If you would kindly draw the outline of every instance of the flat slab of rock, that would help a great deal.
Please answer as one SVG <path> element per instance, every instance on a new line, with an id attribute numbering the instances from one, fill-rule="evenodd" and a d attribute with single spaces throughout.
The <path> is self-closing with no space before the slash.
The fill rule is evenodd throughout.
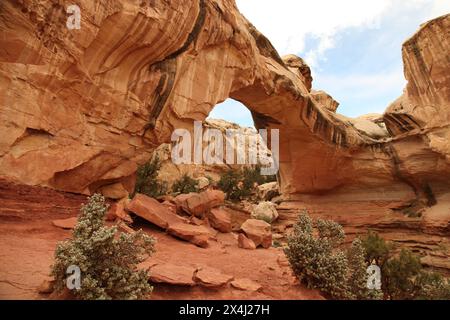
<path id="1" fill-rule="evenodd" d="M 175 224 L 180 223 L 185 221 L 184 219 L 171 211 L 167 206 L 160 203 L 157 200 L 142 194 L 137 194 L 130 202 L 127 206 L 127 209 L 142 218 L 150 222 L 163 229 L 167 229 L 171 224 Z"/>
<path id="2" fill-rule="evenodd" d="M 70 217 L 72 218 L 52 220 L 52 224 L 55 226 L 64 229 L 74 229 L 74 228 L 77 223 L 77 217 Z"/>
<path id="3" fill-rule="evenodd" d="M 194 286 L 196 282 L 192 279 L 196 270 L 194 267 L 181 266 L 170 264 L 157 264 L 150 268 L 150 281 L 157 283 L 164 283 L 172 285 L 189 286 Z"/>
<path id="4" fill-rule="evenodd" d="M 198 193 L 194 193 L 184 194 L 178 195 L 174 200 L 178 209 L 195 216 L 201 218 L 213 208 L 218 206 L 224 203 L 225 197 L 224 191 L 216 190 L 208 190 Z"/>
<path id="5" fill-rule="evenodd" d="M 240 233 L 238 236 L 238 247 L 241 248 L 251 250 L 255 250 L 256 248 L 256 246 L 252 239 L 247 238 L 244 234 Z"/>
<path id="6" fill-rule="evenodd" d="M 237 289 L 247 291 L 259 291 L 262 287 L 262 286 L 255 282 L 249 279 L 243 278 L 242 279 L 238 279 L 234 280 L 231 282 L 231 286 Z"/>
<path id="7" fill-rule="evenodd" d="M 202 267 L 197 270 L 194 276 L 194 280 L 200 285 L 207 287 L 213 287 L 215 288 L 224 286 L 230 282 L 234 277 L 223 273 L 219 270 L 214 268 L 208 267 Z"/>
<path id="8" fill-rule="evenodd" d="M 208 229 L 203 226 L 198 226 L 185 223 L 177 223 L 175 224 L 171 224 L 167 230 L 168 233 L 176 237 L 192 243 L 200 247 L 205 248 L 208 246 L 208 240 L 212 235 Z"/>
<path id="9" fill-rule="evenodd" d="M 208 219 L 212 227 L 223 233 L 228 233 L 232 231 L 232 226 L 231 217 L 230 213 L 220 208 L 213 208 L 208 215 Z"/>
<path id="10" fill-rule="evenodd" d="M 133 223 L 133 221 L 129 214 L 127 213 L 125 209 L 131 200 L 127 198 L 124 198 L 119 201 L 111 205 L 106 215 L 106 220 L 108 221 L 121 220 L 127 223 Z"/>
<path id="11" fill-rule="evenodd" d="M 246 236 L 254 242 L 257 248 L 260 245 L 266 248 L 271 247 L 272 243 L 272 238 L 271 225 L 265 221 L 254 219 L 248 219 L 241 225 L 241 230 L 245 232 Z"/>

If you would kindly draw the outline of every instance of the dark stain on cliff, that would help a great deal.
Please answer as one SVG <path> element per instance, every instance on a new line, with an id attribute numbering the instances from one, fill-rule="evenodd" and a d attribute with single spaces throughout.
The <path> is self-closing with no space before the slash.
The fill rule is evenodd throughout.
<path id="1" fill-rule="evenodd" d="M 206 16 L 206 9 L 205 0 L 199 0 L 199 13 L 195 23 L 184 44 L 177 50 L 166 57 L 161 61 L 152 64 L 148 69 L 152 72 L 160 72 L 161 74 L 158 85 L 153 94 L 153 98 L 149 105 L 150 110 L 149 122 L 144 129 L 144 136 L 148 129 L 153 129 L 159 116 L 161 113 L 172 91 L 176 77 L 177 67 L 177 60 L 178 56 L 185 52 L 193 42 L 195 42 L 199 35 L 204 24 Z"/>

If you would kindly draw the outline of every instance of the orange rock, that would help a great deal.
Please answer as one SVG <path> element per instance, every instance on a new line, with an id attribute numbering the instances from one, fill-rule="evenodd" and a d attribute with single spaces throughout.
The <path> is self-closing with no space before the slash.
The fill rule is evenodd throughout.
<path id="1" fill-rule="evenodd" d="M 252 250 L 256 249 L 256 245 L 255 244 L 251 239 L 247 238 L 244 234 L 240 233 L 238 236 L 238 247 L 240 248 Z"/>
<path id="2" fill-rule="evenodd" d="M 260 244 L 265 248 L 271 247 L 272 243 L 272 239 L 271 226 L 267 222 L 260 220 L 253 219 L 249 219 L 243 223 L 240 229 L 245 232 L 246 236 L 253 241 L 257 248 Z"/>
<path id="3" fill-rule="evenodd" d="M 213 208 L 208 215 L 208 219 L 212 227 L 218 230 L 223 233 L 227 233 L 232 231 L 232 226 L 230 213 L 220 208 Z"/>
<path id="4" fill-rule="evenodd" d="M 218 206 L 224 203 L 225 195 L 222 191 L 218 190 L 208 190 L 198 193 L 181 194 L 174 199 L 178 209 L 195 216 L 202 218 L 207 213 L 214 207 Z"/>
<path id="5" fill-rule="evenodd" d="M 171 224 L 167 230 L 168 233 L 176 237 L 190 242 L 200 247 L 205 248 L 208 246 L 208 241 L 211 236 L 209 230 L 202 226 L 198 226 L 192 225 L 185 223 L 178 223 L 174 224 Z"/>
<path id="6" fill-rule="evenodd" d="M 132 201 L 127 205 L 127 209 L 142 218 L 158 226 L 163 229 L 167 229 L 171 224 L 175 224 L 186 221 L 183 218 L 170 211 L 166 206 L 160 203 L 156 200 L 142 194 L 136 194 Z"/>
<path id="7" fill-rule="evenodd" d="M 111 205 L 106 215 L 106 221 L 113 221 L 117 219 L 118 219 L 130 224 L 133 223 L 131 216 L 127 213 L 125 209 L 127 205 L 131 201 L 127 198 L 124 198 L 119 201 Z"/>
<path id="8" fill-rule="evenodd" d="M 224 274 L 219 270 L 214 268 L 206 267 L 200 267 L 194 275 L 194 280 L 199 284 L 206 287 L 221 287 L 225 285 L 235 277 L 228 275 Z"/>
<path id="9" fill-rule="evenodd" d="M 193 276 L 196 269 L 192 267 L 180 266 L 175 265 L 171 264 L 158 264 L 150 268 L 150 280 L 151 282 L 171 284 L 171 285 L 192 286 L 196 285 L 194 279 L 193 281 Z"/>
<path id="10" fill-rule="evenodd" d="M 231 284 L 234 288 L 241 290 L 250 291 L 259 291 L 262 287 L 262 286 L 255 282 L 251 280 L 246 278 L 241 278 L 243 279 L 237 279 L 232 281 Z"/>
<path id="11" fill-rule="evenodd" d="M 76 217 L 70 217 L 72 218 L 53 220 L 52 223 L 53 225 L 60 228 L 65 229 L 74 229 L 74 228 L 77 223 L 78 218 Z"/>

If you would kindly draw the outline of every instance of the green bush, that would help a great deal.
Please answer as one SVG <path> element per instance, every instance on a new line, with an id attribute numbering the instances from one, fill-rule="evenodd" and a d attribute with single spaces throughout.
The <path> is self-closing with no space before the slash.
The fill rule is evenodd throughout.
<path id="1" fill-rule="evenodd" d="M 375 261 L 378 266 L 382 267 L 389 257 L 391 251 L 393 247 L 391 244 L 389 244 L 375 232 L 369 231 L 368 235 L 362 239 L 362 244 L 365 250 L 366 254 L 366 260 L 369 264 Z"/>
<path id="2" fill-rule="evenodd" d="M 285 253 L 292 268 L 294 273 L 300 281 L 309 287 L 318 289 L 333 299 L 347 299 L 350 295 L 349 293 L 350 289 L 347 281 L 349 273 L 348 261 L 344 252 L 336 248 L 342 241 L 343 229 L 337 224 L 330 221 L 319 221 L 320 231 L 317 237 L 313 235 L 313 222 L 307 214 L 301 214 L 292 234 L 287 239 L 287 248 L 285 248 Z"/>
<path id="3" fill-rule="evenodd" d="M 73 238 L 58 244 L 55 253 L 55 261 L 52 267 L 52 274 L 55 279 L 55 290 L 60 291 L 66 287 L 67 268 L 72 265 L 78 266 L 81 271 L 81 287 L 73 291 L 74 295 L 81 299 L 137 299 L 144 298 L 151 293 L 152 288 L 148 281 L 147 271 L 137 270 L 137 264 L 145 260 L 154 251 L 154 239 L 140 231 L 130 234 L 122 233 L 117 236 L 117 227 L 104 227 L 104 216 L 107 210 L 103 196 L 96 194 L 89 198 L 88 204 L 82 206 L 77 224 L 73 231 Z"/>
<path id="4" fill-rule="evenodd" d="M 221 177 L 218 183 L 219 188 L 226 193 L 227 199 L 235 201 L 244 199 L 250 197 L 255 188 L 255 184 L 260 185 L 272 181 L 276 181 L 276 176 L 269 176 L 261 175 L 260 170 L 261 169 L 260 165 L 257 165 L 253 167 L 246 167 L 242 170 L 235 170 L 231 169 L 224 173 Z"/>
<path id="5" fill-rule="evenodd" d="M 197 192 L 198 190 L 198 182 L 185 173 L 183 176 L 172 185 L 172 192 L 177 193 L 183 194 L 187 194 L 193 192 Z"/>
<path id="6" fill-rule="evenodd" d="M 410 251 L 405 249 L 401 250 L 398 256 L 393 256 L 393 245 L 388 243 L 375 232 L 371 232 L 363 239 L 362 244 L 366 252 L 366 261 L 370 262 L 374 260 L 380 266 L 382 275 L 382 291 L 387 299 L 400 300 L 425 299 L 450 299 L 450 285 L 449 280 L 445 280 L 440 274 L 424 271 L 419 257 L 415 255 Z"/>
<path id="7" fill-rule="evenodd" d="M 136 174 L 136 180 L 135 189 L 131 196 L 133 197 L 136 193 L 140 193 L 155 198 L 159 196 L 163 195 L 167 193 L 167 184 L 159 181 L 157 177 L 159 171 L 161 167 L 161 163 L 157 155 L 145 164 L 139 167 Z"/>
<path id="8" fill-rule="evenodd" d="M 383 293 L 379 290 L 368 290 L 367 285 L 368 278 L 367 269 L 368 264 L 366 261 L 366 253 L 361 240 L 362 239 L 356 238 L 349 249 L 347 254 L 349 266 L 349 275 L 348 284 L 350 292 L 350 298 L 361 300 L 378 300 L 382 299 Z"/>

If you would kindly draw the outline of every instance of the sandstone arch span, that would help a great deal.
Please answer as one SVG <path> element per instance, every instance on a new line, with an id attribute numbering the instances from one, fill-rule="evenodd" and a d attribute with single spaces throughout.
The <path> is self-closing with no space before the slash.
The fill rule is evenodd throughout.
<path id="1" fill-rule="evenodd" d="M 324 93 L 311 91 L 311 76 L 306 65 L 295 56 L 280 57 L 268 40 L 241 15 L 232 0 L 162 1 L 81 1 L 82 30 L 66 30 L 63 6 L 37 1 L 20 2 L 8 1 L 2 3 L 0 26 L 5 36 L 0 41 L 0 72 L 1 89 L 0 174 L 28 184 L 46 185 L 61 190 L 82 193 L 91 193 L 101 186 L 118 182 L 131 189 L 137 164 L 144 162 L 156 146 L 169 140 L 173 128 L 191 128 L 194 120 L 204 120 L 215 105 L 229 97 L 241 101 L 252 111 L 256 126 L 280 129 L 280 173 L 282 190 L 286 195 L 307 194 L 323 194 L 331 191 L 354 196 L 355 192 L 363 190 L 362 198 L 379 197 L 381 192 L 386 200 L 420 198 L 428 201 L 435 190 L 447 190 L 450 173 L 448 144 L 449 102 L 448 60 L 444 57 L 449 47 L 448 39 L 449 17 L 441 17 L 424 26 L 404 47 L 405 75 L 410 82 L 404 96 L 387 111 L 384 120 L 390 134 L 378 133 L 383 119 L 348 119 L 335 113 L 336 103 Z M 433 112 L 444 115 L 438 120 L 430 119 Z"/>

